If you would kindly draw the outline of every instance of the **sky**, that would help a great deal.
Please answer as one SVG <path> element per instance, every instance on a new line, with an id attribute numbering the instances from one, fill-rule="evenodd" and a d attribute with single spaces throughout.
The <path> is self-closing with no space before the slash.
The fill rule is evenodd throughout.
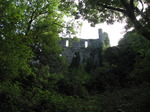
<path id="1" fill-rule="evenodd" d="M 125 35 L 125 31 L 124 26 L 127 24 L 123 23 L 119 23 L 117 22 L 112 25 L 107 25 L 106 23 L 102 24 L 99 24 L 94 27 L 91 27 L 89 23 L 86 21 L 84 21 L 83 24 L 81 31 L 81 32 L 78 37 L 80 38 L 89 39 L 94 39 L 98 38 L 98 30 L 100 27 L 103 31 L 104 32 L 108 33 L 110 41 L 110 45 L 113 46 L 119 45 L 118 44 L 118 40 L 119 42 L 120 38 L 123 38 L 124 33 Z M 139 2 L 139 9 L 142 9 L 142 6 Z M 147 6 L 146 3 L 145 5 L 144 3 L 144 10 Z M 78 1 L 76 0 L 75 0 L 76 2 Z"/>
<path id="2" fill-rule="evenodd" d="M 87 21 L 83 21 L 83 25 L 81 31 L 81 32 L 78 36 L 79 38 L 88 39 L 94 39 L 98 38 L 98 30 L 100 27 L 103 31 L 104 32 L 108 33 L 110 41 L 110 45 L 112 46 L 116 46 L 117 45 L 119 40 L 121 39 L 119 38 L 122 38 L 125 32 L 124 25 L 125 27 L 125 23 L 119 23 L 117 22 L 112 25 L 108 25 L 105 23 L 96 25 L 95 27 L 91 27 L 89 23 Z"/>

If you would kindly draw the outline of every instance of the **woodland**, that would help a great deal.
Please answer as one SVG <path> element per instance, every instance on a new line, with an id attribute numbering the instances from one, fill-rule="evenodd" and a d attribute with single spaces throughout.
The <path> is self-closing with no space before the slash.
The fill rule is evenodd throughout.
<path id="1" fill-rule="evenodd" d="M 150 9 L 150 0 L 0 0 L 0 112 L 149 112 L 150 110 Z M 74 26 L 82 26 L 82 23 L 74 21 L 81 18 L 90 22 L 92 26 L 99 23 L 107 22 L 108 24 L 112 24 L 116 21 L 120 22 L 124 21 L 128 24 L 125 26 L 126 32 L 123 38 L 119 41 L 117 46 L 111 47 L 109 45 L 109 38 L 103 44 L 101 55 L 101 66 L 94 68 L 89 64 L 85 65 L 79 64 L 77 57 L 74 62 L 70 65 L 63 56 L 60 56 L 62 49 L 57 42 L 65 35 L 74 36 L 75 39 L 78 28 Z M 70 21 L 66 21 L 66 17 L 75 19 Z"/>

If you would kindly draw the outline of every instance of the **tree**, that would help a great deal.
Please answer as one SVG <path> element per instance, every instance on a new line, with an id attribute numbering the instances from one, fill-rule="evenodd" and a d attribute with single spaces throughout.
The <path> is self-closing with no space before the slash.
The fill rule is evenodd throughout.
<path id="1" fill-rule="evenodd" d="M 148 41 L 143 37 L 142 36 L 137 34 L 137 32 L 133 30 L 129 32 L 124 35 L 124 39 L 123 37 L 119 42 L 119 44 L 118 42 L 120 48 L 125 48 L 127 46 L 131 46 L 133 50 L 137 53 L 137 55 L 135 59 L 136 63 L 134 65 L 134 69 L 130 74 L 130 76 L 134 79 L 135 77 L 138 82 L 135 82 L 139 84 L 139 82 L 141 83 L 145 82 L 149 82 L 150 80 L 149 73 L 150 75 L 150 52 L 149 45 L 150 47 L 150 42 Z"/>
<path id="2" fill-rule="evenodd" d="M 104 54 L 105 58 L 105 60 L 109 63 L 110 69 L 109 73 L 110 72 L 115 78 L 114 79 L 118 80 L 118 81 L 121 86 L 121 87 L 125 87 L 129 86 L 129 84 L 131 81 L 129 77 L 129 75 L 132 71 L 134 69 L 135 59 L 137 55 L 137 53 L 130 44 L 126 43 L 128 44 L 122 46 L 120 45 L 116 47 L 111 47 L 106 50 Z"/>
<path id="3" fill-rule="evenodd" d="M 0 75 L 1 81 L 10 80 L 11 80 L 19 76 L 20 73 L 30 74 L 31 73 L 31 69 L 29 63 L 30 62 L 29 57 L 30 59 L 33 55 L 31 50 L 29 46 L 27 46 L 27 42 L 23 40 L 27 37 L 24 34 L 23 26 L 24 22 L 22 22 L 23 16 L 23 12 L 22 14 L 23 8 L 22 10 L 20 4 L 19 6 L 16 0 L 11 0 L 13 1 L 0 1 L 1 6 L 0 7 L 1 14 L 0 23 Z"/>
<path id="4" fill-rule="evenodd" d="M 110 47 L 110 42 L 108 34 L 105 32 L 103 34 L 104 39 L 103 42 L 103 47 L 108 48 L 106 47 Z"/>
<path id="5" fill-rule="evenodd" d="M 149 19 L 150 13 L 149 13 L 150 11 L 149 0 L 93 0 L 80 0 L 77 6 L 81 15 L 82 15 L 84 19 L 87 19 L 90 23 L 91 21 L 91 25 L 94 25 L 98 23 L 106 22 L 111 24 L 115 22 L 116 21 L 121 21 L 125 19 L 128 24 L 128 27 L 134 26 L 135 29 L 146 38 L 149 40 L 150 40 L 150 36 L 149 38 L 150 32 L 150 17 Z M 141 7 L 143 8 L 139 8 L 139 5 L 143 6 Z M 139 19 L 136 17 L 140 17 Z"/>

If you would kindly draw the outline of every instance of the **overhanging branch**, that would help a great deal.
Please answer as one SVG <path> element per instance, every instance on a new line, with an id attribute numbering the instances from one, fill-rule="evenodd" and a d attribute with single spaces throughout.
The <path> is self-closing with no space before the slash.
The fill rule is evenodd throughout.
<path id="1" fill-rule="evenodd" d="M 126 14 L 125 13 L 127 12 L 123 9 L 119 8 L 117 8 L 107 5 L 98 3 L 98 4 L 96 5 L 101 6 L 104 8 L 112 10 Z"/>
<path id="2" fill-rule="evenodd" d="M 121 4 L 123 5 L 125 9 L 130 9 L 129 5 L 126 0 L 120 0 Z"/>

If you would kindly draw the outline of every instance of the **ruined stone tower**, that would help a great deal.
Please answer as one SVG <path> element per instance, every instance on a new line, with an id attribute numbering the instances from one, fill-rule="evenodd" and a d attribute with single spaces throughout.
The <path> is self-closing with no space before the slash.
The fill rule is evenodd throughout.
<path id="1" fill-rule="evenodd" d="M 66 57 L 67 61 L 71 64 L 71 61 L 72 63 L 74 57 L 77 57 L 78 54 L 79 58 L 79 63 L 82 64 L 86 64 L 88 63 L 95 67 L 100 66 L 101 62 L 101 58 L 102 44 L 104 39 L 103 38 L 103 33 L 101 29 L 98 30 L 99 38 L 97 39 L 78 39 L 72 38 L 74 39 L 70 38 L 61 38 L 60 44 L 63 49 L 62 55 L 65 57 Z"/>

